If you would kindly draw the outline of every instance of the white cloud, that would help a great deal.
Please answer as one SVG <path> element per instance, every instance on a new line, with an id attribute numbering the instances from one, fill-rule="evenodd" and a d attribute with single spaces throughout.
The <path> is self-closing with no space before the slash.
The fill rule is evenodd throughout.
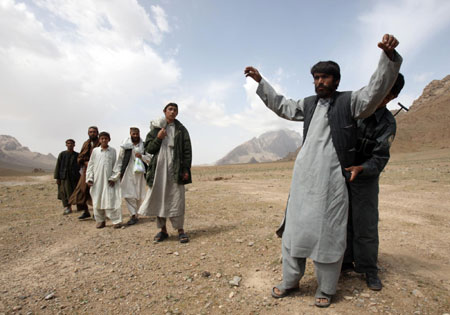
<path id="1" fill-rule="evenodd" d="M 449 25 L 450 7 L 450 1 L 430 0 L 426 1 L 418 0 L 410 0 L 388 1 L 370 2 L 375 5 L 369 9 L 371 11 L 361 14 L 358 18 L 359 23 L 358 28 L 360 35 L 354 42 L 363 47 L 354 49 L 358 55 L 357 59 L 352 64 L 354 74 L 353 75 L 366 80 L 367 74 L 374 71 L 381 50 L 376 46 L 386 32 L 394 35 L 398 38 L 400 43 L 398 49 L 402 55 L 408 55 L 408 62 L 412 60 L 415 54 L 419 53 L 421 48 L 428 44 L 435 34 Z"/>
<path id="2" fill-rule="evenodd" d="M 427 82 L 427 84 L 430 80 L 430 78 L 435 74 L 432 72 L 424 72 L 426 73 L 422 73 L 413 75 L 413 80 L 416 82 L 420 83 Z"/>
<path id="3" fill-rule="evenodd" d="M 129 110 L 148 101 L 155 95 L 173 87 L 180 79 L 180 70 L 174 59 L 165 59 L 158 55 L 153 46 L 159 44 L 170 29 L 165 12 L 160 6 L 154 6 L 149 14 L 134 0 L 123 1 L 91 0 L 82 1 L 68 0 L 37 0 L 30 6 L 11 0 L 0 0 L 0 72 L 0 121 L 3 133 L 9 133 L 20 138 L 25 145 L 38 145 L 40 151 L 52 152 L 61 146 L 61 137 L 85 137 L 87 125 L 98 124 L 101 129 L 117 124 L 117 129 L 122 129 L 121 124 L 128 124 L 121 115 L 116 114 L 118 110 Z"/>

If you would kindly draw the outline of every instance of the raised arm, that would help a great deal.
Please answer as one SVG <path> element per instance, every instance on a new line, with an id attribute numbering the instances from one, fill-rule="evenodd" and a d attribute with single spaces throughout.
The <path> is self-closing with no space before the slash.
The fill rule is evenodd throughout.
<path id="1" fill-rule="evenodd" d="M 352 93 L 351 100 L 351 108 L 353 116 L 356 119 L 366 118 L 371 115 L 389 92 L 396 80 L 402 62 L 402 58 L 395 50 L 399 43 L 397 39 L 393 35 L 385 34 L 382 40 L 378 45 L 379 48 L 383 50 L 376 71 L 371 77 L 368 85 L 361 89 Z"/>
<path id="2" fill-rule="evenodd" d="M 158 153 L 161 146 L 163 140 L 167 134 L 164 128 L 154 128 L 147 134 L 146 139 L 144 143 L 144 149 L 146 153 L 148 153 L 153 154 L 153 155 Z"/>
<path id="3" fill-rule="evenodd" d="M 258 88 L 256 92 L 261 99 L 265 104 L 265 105 L 279 116 L 288 120 L 300 121 L 304 121 L 303 108 L 303 100 L 296 101 L 291 99 L 287 99 L 282 95 L 277 93 L 275 89 L 261 76 L 256 68 L 252 67 L 246 67 L 244 72 L 246 76 L 252 78 L 259 83 Z"/>

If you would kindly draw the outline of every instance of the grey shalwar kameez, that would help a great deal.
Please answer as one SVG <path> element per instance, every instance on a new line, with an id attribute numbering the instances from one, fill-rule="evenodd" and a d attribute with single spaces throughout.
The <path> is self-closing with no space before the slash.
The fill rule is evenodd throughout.
<path id="1" fill-rule="evenodd" d="M 283 279 L 282 290 L 297 287 L 304 271 L 305 258 L 309 257 L 314 260 L 319 287 L 321 292 L 331 295 L 335 294 L 336 288 L 346 244 L 346 230 L 348 210 L 348 194 L 346 185 L 339 160 L 332 141 L 327 112 L 330 102 L 326 99 L 320 99 L 314 112 L 307 136 L 295 162 L 289 200 L 284 221 L 285 227 L 282 241 L 283 265 Z M 372 76 L 368 86 L 352 93 L 350 104 L 352 116 L 356 119 L 366 117 L 372 114 L 378 105 L 390 90 L 396 79 L 402 58 L 396 53 L 392 62 L 383 52 L 377 69 Z M 303 99 L 296 101 L 286 98 L 275 91 L 268 82 L 262 79 L 258 86 L 257 93 L 269 109 L 285 119 L 299 121 L 304 121 L 304 104 Z"/>

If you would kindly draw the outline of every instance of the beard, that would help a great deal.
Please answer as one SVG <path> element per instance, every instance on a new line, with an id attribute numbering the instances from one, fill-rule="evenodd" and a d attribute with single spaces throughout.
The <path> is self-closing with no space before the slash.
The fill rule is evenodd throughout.
<path id="1" fill-rule="evenodd" d="M 323 84 L 319 84 L 321 85 L 315 86 L 315 91 L 318 97 L 321 98 L 328 98 L 332 96 L 336 89 L 335 87 L 327 86 Z M 320 88 L 321 88 L 321 90 L 317 89 Z"/>
<path id="2" fill-rule="evenodd" d="M 91 141 L 94 141 L 98 139 L 98 135 L 90 135 L 89 138 Z"/>
<path id="3" fill-rule="evenodd" d="M 132 143 L 136 144 L 140 142 L 140 137 L 131 137 L 131 139 Z"/>

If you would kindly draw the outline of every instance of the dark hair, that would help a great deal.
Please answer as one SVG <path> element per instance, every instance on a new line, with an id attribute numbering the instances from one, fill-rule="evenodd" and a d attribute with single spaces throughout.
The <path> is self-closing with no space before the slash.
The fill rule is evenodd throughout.
<path id="1" fill-rule="evenodd" d="M 87 129 L 89 130 L 90 129 L 95 129 L 97 132 L 98 134 L 98 130 L 99 131 L 97 126 L 91 126 Z"/>
<path id="2" fill-rule="evenodd" d="M 130 127 L 130 132 L 140 132 L 139 128 L 135 127 Z"/>
<path id="3" fill-rule="evenodd" d="M 340 68 L 338 64 L 336 62 L 332 61 L 321 61 L 317 63 L 311 68 L 311 74 L 314 76 L 315 73 L 323 73 L 327 74 L 332 75 L 335 81 L 340 79 Z"/>
<path id="4" fill-rule="evenodd" d="M 69 142 L 73 142 L 71 143 L 75 144 L 75 140 L 71 139 L 67 139 L 65 142 L 65 143 Z"/>
<path id="5" fill-rule="evenodd" d="M 395 97 L 397 97 L 400 93 L 405 83 L 404 76 L 400 73 L 399 73 L 395 82 L 392 88 L 391 89 L 390 94 Z"/>
<path id="6" fill-rule="evenodd" d="M 110 141 L 111 139 L 110 134 L 107 132 L 104 131 L 100 133 L 98 137 L 99 137 L 99 138 L 103 136 L 103 137 L 107 137 Z"/>
<path id="7" fill-rule="evenodd" d="M 169 106 L 173 106 L 177 108 L 178 110 L 178 105 L 175 103 L 171 103 L 173 102 L 169 103 L 165 106 L 163 111 L 165 112 L 166 110 Z"/>

